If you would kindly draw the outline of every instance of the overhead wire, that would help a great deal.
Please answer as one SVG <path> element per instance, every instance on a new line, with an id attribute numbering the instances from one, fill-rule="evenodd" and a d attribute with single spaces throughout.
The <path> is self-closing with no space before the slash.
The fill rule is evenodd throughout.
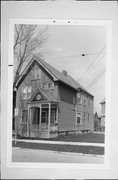
<path id="1" fill-rule="evenodd" d="M 82 79 L 90 70 L 93 65 L 97 62 L 98 58 L 106 47 L 106 43 L 104 46 L 100 51 L 95 58 L 95 60 L 94 58 L 91 64 L 90 64 L 82 75 L 78 80 L 78 81 L 82 81 Z"/>
<path id="2" fill-rule="evenodd" d="M 97 64 L 93 64 L 95 65 L 89 70 L 91 71 L 87 71 L 89 72 L 85 75 L 87 76 L 84 76 L 82 80 L 78 82 L 81 82 L 82 84 L 86 84 L 88 80 L 88 76 L 87 75 L 91 73 L 93 71 L 94 73 L 93 69 L 94 71 L 96 67 L 97 65 L 97 67 L 102 66 L 103 62 L 102 60 L 101 62 L 102 58 L 106 55 L 104 53 L 103 56 L 100 58 L 98 63 Z"/>
<path id="3" fill-rule="evenodd" d="M 64 56 L 54 57 L 50 57 L 51 59 L 62 58 L 68 58 L 81 56 L 85 56 L 94 55 L 98 53 L 82 53 L 80 54 L 68 56 Z"/>
<path id="4" fill-rule="evenodd" d="M 102 70 L 97 76 L 87 87 L 87 89 L 88 89 L 94 85 L 100 78 L 101 76 L 102 78 L 102 76 L 105 72 L 106 71 L 106 67 L 103 69 Z"/>

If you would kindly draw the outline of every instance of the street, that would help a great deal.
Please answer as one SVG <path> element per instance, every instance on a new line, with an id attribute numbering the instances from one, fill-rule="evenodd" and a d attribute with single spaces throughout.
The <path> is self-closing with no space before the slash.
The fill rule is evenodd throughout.
<path id="1" fill-rule="evenodd" d="M 70 153 L 62 153 L 47 151 L 32 149 L 19 148 L 13 147 L 12 156 L 12 161 L 15 162 L 45 162 L 54 163 L 52 162 L 63 163 L 93 163 L 100 164 L 104 163 L 104 158 L 102 155 L 101 157 L 99 156 L 80 155 L 73 154 L 73 155 Z"/>

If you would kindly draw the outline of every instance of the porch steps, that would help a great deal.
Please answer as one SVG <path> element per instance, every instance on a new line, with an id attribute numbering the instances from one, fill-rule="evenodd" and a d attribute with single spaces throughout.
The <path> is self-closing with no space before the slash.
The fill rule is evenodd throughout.
<path id="1" fill-rule="evenodd" d="M 49 138 L 50 134 L 48 130 L 44 130 L 40 132 L 40 138 Z"/>

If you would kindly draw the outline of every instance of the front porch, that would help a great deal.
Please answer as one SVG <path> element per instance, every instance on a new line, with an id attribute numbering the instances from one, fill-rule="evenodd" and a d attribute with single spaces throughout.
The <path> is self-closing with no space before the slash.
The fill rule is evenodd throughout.
<path id="1" fill-rule="evenodd" d="M 56 103 L 51 102 L 49 103 L 32 103 L 28 104 L 28 116 L 26 126 L 27 126 L 26 129 L 27 130 L 26 135 L 28 137 L 33 137 L 46 138 L 55 137 L 57 136 L 58 128 L 58 104 Z"/>

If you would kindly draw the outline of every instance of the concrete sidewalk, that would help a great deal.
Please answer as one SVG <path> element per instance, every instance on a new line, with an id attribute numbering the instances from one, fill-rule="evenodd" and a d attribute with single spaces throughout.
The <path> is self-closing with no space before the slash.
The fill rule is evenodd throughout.
<path id="1" fill-rule="evenodd" d="M 41 150 L 35 149 L 19 148 L 13 147 L 12 155 L 12 161 L 15 162 L 36 162 L 43 163 L 41 162 L 52 163 L 82 163 L 86 163 L 103 164 L 104 162 L 104 156 L 102 155 L 92 155 L 79 153 L 61 152 L 55 151 Z"/>
<path id="2" fill-rule="evenodd" d="M 68 145 L 72 145 L 87 146 L 92 146 L 103 147 L 106 145 L 102 143 L 95 143 L 81 142 L 72 142 L 58 141 L 53 141 L 39 140 L 31 140 L 27 139 L 29 140 L 25 139 L 17 139 L 16 142 L 25 142 L 34 143 L 49 144 L 57 144 Z M 14 138 L 13 140 L 15 140 Z"/>

